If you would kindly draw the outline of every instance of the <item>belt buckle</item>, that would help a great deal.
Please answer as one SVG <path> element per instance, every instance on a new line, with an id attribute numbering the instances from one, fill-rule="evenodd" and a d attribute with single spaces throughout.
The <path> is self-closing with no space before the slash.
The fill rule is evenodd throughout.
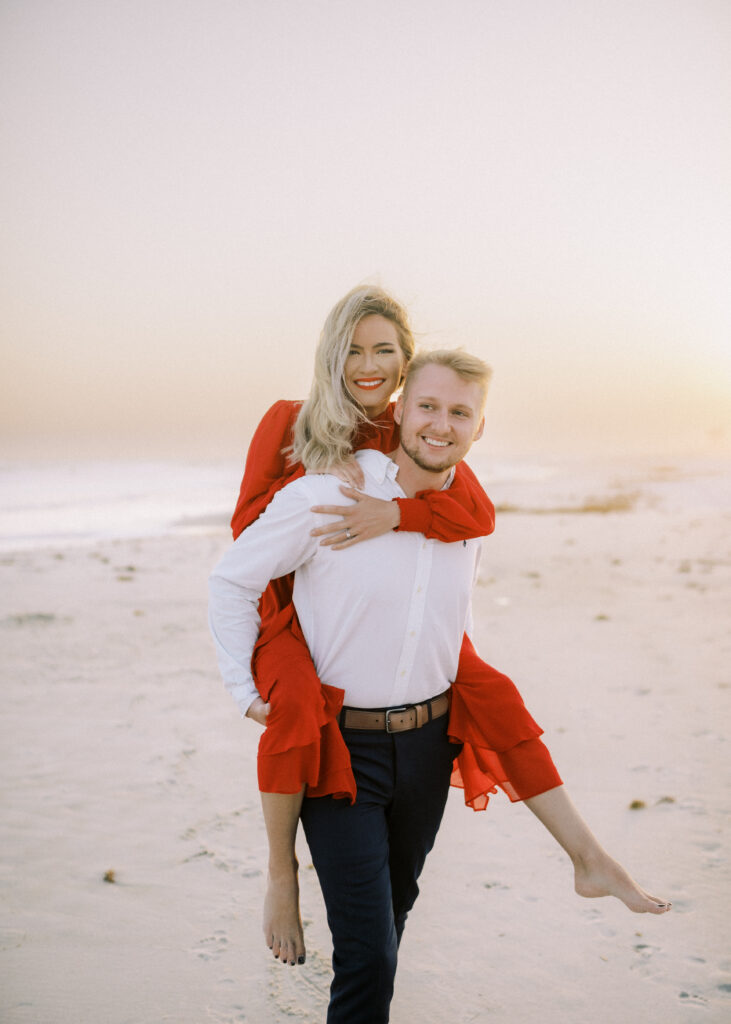
<path id="1" fill-rule="evenodd" d="M 393 732 L 390 726 L 390 718 L 391 714 L 405 712 L 409 706 L 403 706 L 387 709 L 385 712 L 385 728 L 387 733 L 392 734 Z"/>

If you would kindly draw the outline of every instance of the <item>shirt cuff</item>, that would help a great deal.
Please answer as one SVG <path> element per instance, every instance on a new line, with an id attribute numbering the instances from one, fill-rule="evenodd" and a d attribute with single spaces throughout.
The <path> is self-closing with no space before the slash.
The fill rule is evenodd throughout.
<path id="1" fill-rule="evenodd" d="M 253 683 L 250 684 L 244 683 L 242 684 L 235 684 L 226 686 L 226 688 L 233 698 L 238 707 L 242 717 L 246 717 L 246 714 L 256 698 L 261 696 Z"/>

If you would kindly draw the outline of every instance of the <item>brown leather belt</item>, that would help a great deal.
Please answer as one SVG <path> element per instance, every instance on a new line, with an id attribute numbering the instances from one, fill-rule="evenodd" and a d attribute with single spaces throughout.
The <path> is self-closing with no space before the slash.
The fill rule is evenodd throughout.
<path id="1" fill-rule="evenodd" d="M 420 728 L 429 722 L 443 716 L 449 709 L 449 691 L 422 703 L 385 709 L 371 710 L 348 707 L 343 707 L 338 717 L 342 729 L 386 731 L 388 733 L 398 733 Z"/>

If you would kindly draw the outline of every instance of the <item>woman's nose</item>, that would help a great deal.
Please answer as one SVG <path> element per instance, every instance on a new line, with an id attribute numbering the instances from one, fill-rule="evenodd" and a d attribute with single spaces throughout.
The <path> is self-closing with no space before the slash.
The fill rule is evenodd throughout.
<path id="1" fill-rule="evenodd" d="M 370 351 L 364 351 L 361 362 L 362 372 L 366 373 L 377 369 L 377 361 L 374 353 Z"/>

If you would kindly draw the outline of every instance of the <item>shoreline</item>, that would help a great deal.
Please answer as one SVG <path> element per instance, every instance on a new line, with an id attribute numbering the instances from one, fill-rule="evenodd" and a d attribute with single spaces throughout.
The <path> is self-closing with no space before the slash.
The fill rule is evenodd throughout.
<path id="1" fill-rule="evenodd" d="M 0 464 L 0 557 L 14 551 L 102 543 L 118 539 L 148 538 L 207 531 L 228 525 L 240 483 L 241 463 L 229 461 L 203 466 L 185 461 L 92 462 L 48 463 L 13 468 Z M 697 457 L 689 459 L 620 458 L 593 460 L 563 456 L 543 461 L 536 459 L 499 460 L 478 452 L 468 461 L 502 515 L 627 511 L 649 507 L 671 510 L 685 506 L 704 514 L 731 508 L 731 457 Z"/>

